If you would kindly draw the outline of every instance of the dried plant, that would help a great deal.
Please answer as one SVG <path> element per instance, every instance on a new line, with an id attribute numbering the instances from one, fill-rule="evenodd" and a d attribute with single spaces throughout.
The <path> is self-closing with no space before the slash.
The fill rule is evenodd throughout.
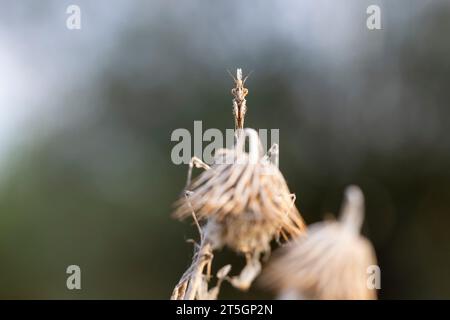
<path id="1" fill-rule="evenodd" d="M 250 136 L 250 144 L 251 154 L 242 151 L 244 135 L 240 139 L 233 150 L 222 149 L 217 152 L 212 167 L 205 171 L 189 186 L 190 196 L 186 199 L 181 200 L 175 214 L 177 218 L 185 218 L 191 215 L 191 207 L 200 221 L 208 220 L 208 225 L 221 237 L 217 237 L 215 247 L 226 245 L 237 252 L 247 254 L 259 254 L 269 251 L 269 243 L 273 236 L 280 233 L 286 238 L 296 236 L 304 230 L 304 224 L 294 204 L 295 197 L 290 192 L 283 176 L 277 167 L 269 160 L 269 156 L 263 157 L 259 156 L 260 144 L 256 131 L 246 128 L 245 133 Z M 270 152 L 277 150 L 275 145 Z M 220 227 L 220 233 L 216 232 L 218 227 Z"/>
<path id="2" fill-rule="evenodd" d="M 269 256 L 272 240 L 294 240 L 279 250 L 277 257 L 269 265 L 260 282 L 278 293 L 280 298 L 310 299 L 376 299 L 376 291 L 367 287 L 367 267 L 377 264 L 372 244 L 360 235 L 364 211 L 364 198 L 360 189 L 354 185 L 347 188 L 339 221 L 326 221 L 312 225 L 307 232 L 304 222 L 294 203 L 296 198 L 290 191 L 283 176 L 278 168 L 278 146 L 274 144 L 264 156 L 258 135 L 254 129 L 243 129 L 245 113 L 247 109 L 245 97 L 249 91 L 244 87 L 247 77 L 242 78 L 242 70 L 238 68 L 233 91 L 233 113 L 235 118 L 236 140 L 233 149 L 221 149 L 217 151 L 211 166 L 194 157 L 190 163 L 184 196 L 177 201 L 174 217 L 181 220 L 192 217 L 200 235 L 200 242 L 196 244 L 192 264 L 183 275 L 172 294 L 172 299 L 217 299 L 223 281 L 229 281 L 236 289 L 247 290 L 262 270 L 261 259 Z M 231 265 L 223 266 L 217 273 L 214 287 L 211 273 L 214 251 L 225 246 L 246 257 L 246 265 L 237 276 L 229 276 Z M 194 167 L 205 170 L 192 182 L 192 171 Z M 244 150 L 247 137 L 249 141 L 249 151 Z"/>
<path id="3" fill-rule="evenodd" d="M 191 267 L 187 270 L 173 292 L 172 299 L 216 299 L 222 280 L 227 280 L 235 287 L 241 290 L 247 290 L 261 270 L 260 258 L 270 253 L 270 244 L 273 239 L 297 237 L 305 231 L 305 225 L 294 203 L 296 197 L 291 194 L 284 178 L 277 166 L 278 160 L 278 146 L 274 145 L 265 156 L 262 152 L 261 143 L 255 129 L 240 129 L 243 124 L 243 113 L 236 109 L 234 113 L 236 120 L 236 142 L 233 149 L 221 149 L 216 152 L 212 166 L 210 167 L 196 158 L 192 159 L 189 168 L 185 195 L 176 204 L 175 218 L 182 219 L 192 217 L 199 230 L 201 241 L 197 244 Z M 214 250 L 222 248 L 225 245 L 237 253 L 246 256 L 246 265 L 238 276 L 228 277 L 231 266 L 227 265 L 218 271 L 218 284 L 212 289 L 208 289 L 208 284 L 211 279 L 211 266 Z M 236 104 L 240 93 L 247 92 L 243 86 L 242 71 L 238 68 L 236 83 L 234 104 Z M 206 169 L 191 184 L 192 167 Z M 247 136 L 249 140 L 249 152 L 244 151 Z"/>
<path id="4" fill-rule="evenodd" d="M 364 205 L 364 199 L 363 194 L 357 186 L 349 186 L 345 193 L 345 198 L 339 221 L 326 221 L 310 226 L 306 235 L 287 245 L 269 265 L 265 271 L 261 280 L 262 284 L 273 289 L 278 293 L 280 298 L 305 299 L 376 299 L 376 290 L 367 287 L 367 267 L 376 264 L 376 257 L 371 243 L 360 235 L 360 229 L 363 221 Z"/>
<path id="5" fill-rule="evenodd" d="M 194 220 L 198 228 L 200 235 L 200 244 L 194 243 L 195 247 L 195 250 L 191 266 L 185 272 L 173 291 L 171 298 L 173 300 L 192 300 L 196 299 L 209 300 L 213 300 L 217 299 L 221 284 L 230 271 L 231 266 L 227 265 L 221 268 L 217 273 L 218 280 L 216 286 L 211 289 L 208 289 L 208 284 L 211 277 L 211 267 L 213 256 L 213 251 L 211 243 L 209 242 L 199 224 L 194 213 L 192 212 Z"/>
<path id="6" fill-rule="evenodd" d="M 261 255 L 270 253 L 270 242 L 282 236 L 286 239 L 298 236 L 304 232 L 305 225 L 294 203 L 295 197 L 290 193 L 284 178 L 278 168 L 270 160 L 273 154 L 277 152 L 277 147 L 272 147 L 268 155 L 260 156 L 260 142 L 256 130 L 246 129 L 238 137 L 235 148 L 231 150 L 221 149 L 216 154 L 214 164 L 210 167 L 197 159 L 193 159 L 188 175 L 188 189 L 185 198 L 178 201 L 175 217 L 182 219 L 192 216 L 198 227 L 201 237 L 201 243 L 197 246 L 192 265 L 175 289 L 173 298 L 194 299 L 216 298 L 205 289 L 210 278 L 210 267 L 214 250 L 227 246 L 236 252 L 246 256 L 246 265 L 238 276 L 226 277 L 230 269 L 220 272 L 224 277 L 234 286 L 242 290 L 247 290 L 261 270 Z M 206 169 L 194 182 L 190 184 L 191 170 L 194 166 Z M 250 153 L 243 151 L 245 136 L 249 136 Z"/>

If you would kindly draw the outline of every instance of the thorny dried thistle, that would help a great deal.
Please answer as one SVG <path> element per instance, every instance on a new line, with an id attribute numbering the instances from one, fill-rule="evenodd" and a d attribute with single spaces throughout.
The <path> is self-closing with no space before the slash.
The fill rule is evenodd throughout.
<path id="1" fill-rule="evenodd" d="M 252 253 L 257 254 L 269 251 L 269 243 L 273 236 L 279 233 L 285 238 L 294 237 L 302 233 L 304 229 L 304 223 L 294 204 L 295 197 L 290 192 L 283 176 L 277 167 L 270 160 L 271 152 L 277 152 L 277 147 L 272 147 L 267 156 L 260 156 L 260 142 L 256 132 L 251 129 L 246 129 L 232 150 L 220 149 L 215 156 L 214 163 L 209 170 L 204 171 L 187 189 L 191 192 L 188 201 L 181 199 L 175 212 L 175 217 L 183 219 L 191 215 L 190 210 L 191 206 L 200 221 L 207 221 L 210 228 L 215 224 L 220 225 L 221 236 L 215 247 L 226 245 L 237 252 L 245 254 Z M 250 140 L 250 154 L 243 151 L 244 140 L 247 135 Z"/>
<path id="2" fill-rule="evenodd" d="M 178 207 L 174 214 L 176 218 L 183 219 L 193 215 L 195 222 L 200 221 L 198 225 L 202 243 L 198 246 L 192 265 L 183 278 L 192 280 L 181 280 L 184 285 L 194 287 L 195 282 L 203 281 L 203 285 L 195 285 L 195 294 L 184 294 L 180 296 L 178 286 L 173 298 L 192 299 L 190 298 L 206 299 L 212 297 L 206 289 L 199 292 L 198 288 L 206 287 L 210 276 L 209 272 L 204 273 L 205 266 L 211 262 L 213 250 L 226 246 L 246 257 L 246 265 L 239 275 L 225 278 L 235 287 L 242 290 L 247 290 L 261 270 L 260 257 L 270 252 L 270 242 L 282 236 L 286 239 L 301 235 L 305 229 L 304 223 L 294 204 L 295 197 L 291 194 L 281 173 L 271 161 L 271 153 L 260 157 L 260 142 L 255 130 L 246 129 L 238 139 L 235 148 L 231 150 L 222 149 L 217 152 L 214 163 L 210 168 L 195 158 L 189 168 L 200 167 L 207 169 L 192 184 L 188 181 L 188 195 L 177 203 Z M 244 152 L 243 148 L 245 136 L 249 136 L 250 153 Z M 270 150 L 274 153 L 278 149 L 274 147 Z M 188 178 L 192 175 L 189 169 Z"/>
<path id="3" fill-rule="evenodd" d="M 278 293 L 280 298 L 303 299 L 376 299 L 376 290 L 367 287 L 367 268 L 372 265 L 376 265 L 376 256 L 371 243 L 360 235 L 360 229 L 363 221 L 364 205 L 364 199 L 363 194 L 357 186 L 351 186 L 346 189 L 344 202 L 339 221 L 327 221 L 315 224 L 309 227 L 306 236 L 301 238 L 281 249 L 279 254 L 266 269 L 261 279 L 261 284 L 273 289 Z"/>
<path id="4" fill-rule="evenodd" d="M 265 156 L 261 154 L 262 147 L 256 131 L 251 129 L 242 129 L 245 113 L 245 96 L 248 91 L 243 86 L 242 71 L 238 68 L 236 83 L 236 88 L 231 91 L 234 95 L 236 134 L 237 139 L 234 149 L 221 149 L 217 151 L 211 168 L 196 158 L 192 159 L 189 167 L 186 196 L 177 202 L 177 208 L 174 214 L 176 218 L 182 219 L 192 216 L 199 229 L 201 241 L 196 250 L 191 267 L 186 272 L 173 292 L 172 299 L 205 299 L 216 298 L 222 281 L 226 279 L 234 286 L 242 290 L 247 290 L 261 270 L 260 256 L 270 253 L 270 242 L 281 236 L 286 239 L 299 236 L 305 231 L 305 225 L 294 203 L 295 197 L 289 190 L 283 176 L 273 161 L 278 164 L 278 146 L 274 145 Z M 219 271 L 217 286 L 208 291 L 208 282 L 210 278 L 210 268 L 214 250 L 227 246 L 236 252 L 246 256 L 246 265 L 238 276 L 228 277 L 230 266 L 226 266 Z M 194 166 L 206 170 L 191 184 L 191 172 Z M 246 137 L 249 137 L 249 153 L 244 150 Z"/>

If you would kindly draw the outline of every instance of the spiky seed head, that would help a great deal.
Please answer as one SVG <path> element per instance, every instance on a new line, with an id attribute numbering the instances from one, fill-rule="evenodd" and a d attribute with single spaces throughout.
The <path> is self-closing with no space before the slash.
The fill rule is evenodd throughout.
<path id="1" fill-rule="evenodd" d="M 188 199 L 180 198 L 174 216 L 181 219 L 191 216 L 192 209 L 200 221 L 206 221 L 215 228 L 219 240 L 216 239 L 217 246 L 226 245 L 238 252 L 245 253 L 256 253 L 268 251 L 270 247 L 270 241 L 280 233 L 288 237 L 295 237 L 302 233 L 305 227 L 303 220 L 295 206 L 293 199 L 285 180 L 278 168 L 273 164 L 261 158 L 259 146 L 252 148 L 253 144 L 250 140 L 250 153 L 242 151 L 242 142 L 238 142 L 235 149 L 223 149 L 217 153 L 210 170 L 204 171 L 188 188 L 192 193 Z M 247 135 L 257 135 L 254 130 L 245 129 Z"/>

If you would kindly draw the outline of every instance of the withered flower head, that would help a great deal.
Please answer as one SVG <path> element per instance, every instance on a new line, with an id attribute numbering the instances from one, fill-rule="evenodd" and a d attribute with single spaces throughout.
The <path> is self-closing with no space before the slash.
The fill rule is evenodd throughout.
<path id="1" fill-rule="evenodd" d="M 283 176 L 276 165 L 271 162 L 269 158 L 261 156 L 261 145 L 256 131 L 252 129 L 246 129 L 239 132 L 235 149 L 221 149 L 216 153 L 213 164 L 210 169 L 205 171 L 187 187 L 190 196 L 179 200 L 174 216 L 181 219 L 191 216 L 192 210 L 200 221 L 207 222 L 207 227 L 215 231 L 207 233 L 212 240 L 216 248 L 225 245 L 238 252 L 243 253 L 259 254 L 270 250 L 270 241 L 280 234 L 287 238 L 297 236 L 304 231 L 304 223 L 294 203 L 294 198 L 289 189 Z M 249 136 L 249 153 L 244 151 L 245 139 Z"/>
<path id="2" fill-rule="evenodd" d="M 374 250 L 370 242 L 359 234 L 363 219 L 364 205 L 363 193 L 357 186 L 351 186 L 346 189 L 344 202 L 339 221 L 327 221 L 315 224 L 309 227 L 306 236 L 300 238 L 283 248 L 270 264 L 263 275 L 261 283 L 274 290 L 283 298 L 308 299 L 376 299 L 376 290 L 369 288 L 367 284 L 368 275 L 367 270 L 369 266 L 376 265 L 376 258 Z"/>

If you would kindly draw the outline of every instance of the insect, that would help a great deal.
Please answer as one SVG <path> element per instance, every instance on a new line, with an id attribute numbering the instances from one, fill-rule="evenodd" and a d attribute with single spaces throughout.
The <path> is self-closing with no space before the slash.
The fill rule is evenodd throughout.
<path id="1" fill-rule="evenodd" d="M 242 74 L 242 69 L 238 68 L 236 74 L 236 79 L 229 70 L 228 72 L 234 80 L 235 86 L 231 91 L 232 96 L 233 95 L 234 99 L 232 100 L 233 104 L 233 114 L 235 118 L 235 129 L 244 129 L 244 122 L 246 111 L 247 111 L 246 100 L 245 98 L 248 93 L 248 89 L 244 87 L 246 81 L 250 73 L 243 79 Z"/>

